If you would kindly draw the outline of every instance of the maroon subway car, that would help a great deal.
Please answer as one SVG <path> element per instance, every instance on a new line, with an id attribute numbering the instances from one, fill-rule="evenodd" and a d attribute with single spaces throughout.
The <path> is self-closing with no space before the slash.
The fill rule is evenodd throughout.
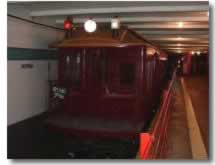
<path id="1" fill-rule="evenodd" d="M 78 29 L 74 30 L 71 36 L 59 43 L 50 44 L 50 47 L 58 48 L 58 80 L 52 85 L 51 92 L 52 99 L 50 99 L 51 103 L 50 110 L 46 122 L 49 127 L 68 134 L 83 136 L 108 137 L 113 137 L 128 138 L 138 136 L 149 124 L 155 113 L 161 97 L 165 81 L 167 57 L 165 53 L 133 31 L 124 27 L 119 30 L 116 36 L 112 31 L 107 29 L 100 29 L 93 33 L 87 33 L 82 29 Z"/>

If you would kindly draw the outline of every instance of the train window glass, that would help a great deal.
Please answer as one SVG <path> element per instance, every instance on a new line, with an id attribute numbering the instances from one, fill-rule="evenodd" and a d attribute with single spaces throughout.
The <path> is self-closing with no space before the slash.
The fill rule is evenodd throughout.
<path id="1" fill-rule="evenodd" d="M 90 78 L 94 83 L 98 83 L 98 82 L 103 80 L 105 75 L 104 72 L 106 72 L 106 57 L 100 49 L 91 49 L 86 53 L 88 53 L 88 57 L 86 58 L 88 58 L 89 68 Z"/>
<path id="2" fill-rule="evenodd" d="M 80 54 L 78 54 L 74 56 L 73 55 L 72 66 L 71 81 L 72 85 L 76 86 L 80 86 L 81 78 L 80 80 L 81 76 L 81 59 Z"/>
<path id="3" fill-rule="evenodd" d="M 103 51 L 102 53 L 99 60 L 98 76 L 98 78 L 99 80 L 104 82 L 105 84 L 107 81 L 107 57 L 104 53 Z"/>
<path id="4" fill-rule="evenodd" d="M 81 82 L 81 58 L 80 53 L 78 53 L 74 55 L 67 55 L 65 61 L 66 59 L 65 72 L 65 78 L 66 84 L 70 86 L 70 85 L 74 87 L 79 87 Z"/>
<path id="5" fill-rule="evenodd" d="M 146 86 L 147 90 L 151 89 L 150 88 L 150 61 L 147 61 L 146 66 L 146 81 L 147 79 Z"/>
<path id="6" fill-rule="evenodd" d="M 121 64 L 120 67 L 120 85 L 127 85 L 125 86 L 129 85 L 133 85 L 135 78 L 135 65 L 133 64 L 129 64 L 123 63 L 125 64 Z"/>
<path id="7" fill-rule="evenodd" d="M 146 85 L 147 90 L 150 92 L 150 90 L 151 90 L 153 86 L 153 82 L 154 68 L 154 61 L 153 60 L 149 60 L 148 62 L 147 60 L 146 67 L 146 76 L 147 80 Z"/>
<path id="8" fill-rule="evenodd" d="M 64 78 L 67 83 L 70 79 L 71 72 L 70 65 L 70 56 L 66 56 L 65 59 L 66 62 L 65 67 L 65 73 Z"/>
<path id="9" fill-rule="evenodd" d="M 90 63 L 89 67 L 90 66 L 89 70 L 90 68 L 90 73 L 92 81 L 93 80 L 97 80 L 97 73 L 96 64 L 97 66 L 96 59 L 96 55 L 94 54 L 90 54 L 89 57 L 89 65 Z"/>

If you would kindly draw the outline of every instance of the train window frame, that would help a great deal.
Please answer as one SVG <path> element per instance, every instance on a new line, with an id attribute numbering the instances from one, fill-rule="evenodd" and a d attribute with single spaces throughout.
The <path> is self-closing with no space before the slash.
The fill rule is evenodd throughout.
<path id="1" fill-rule="evenodd" d="M 82 85 L 82 58 L 81 51 L 79 50 L 75 50 L 77 51 L 67 52 L 65 53 L 64 57 L 64 61 L 65 65 L 64 68 L 65 72 L 63 77 L 67 87 L 74 89 L 80 89 Z"/>
<path id="2" fill-rule="evenodd" d="M 93 82 L 100 83 L 105 80 L 102 79 L 106 79 L 105 75 L 102 74 L 105 74 L 107 60 L 106 55 L 105 55 L 103 50 L 99 48 L 95 49 L 91 48 L 93 49 L 87 49 L 86 52 L 86 62 L 87 60 L 86 67 L 87 68 L 86 73 L 87 73 L 89 77 L 88 81 Z"/>
<path id="3" fill-rule="evenodd" d="M 107 69 L 107 85 L 105 86 L 106 92 L 109 96 L 113 95 L 128 96 L 136 96 L 137 94 L 137 90 L 138 78 L 137 74 L 138 70 L 138 62 L 136 59 L 132 60 L 129 58 L 127 58 L 131 56 L 125 56 L 125 55 L 118 58 L 114 57 L 114 61 L 113 61 L 110 59 L 111 62 L 107 64 L 108 68 Z M 122 83 L 120 83 L 120 65 L 122 65 L 123 64 L 130 64 L 134 66 L 133 76 L 134 78 L 133 82 L 131 85 L 127 85 Z M 111 58 L 111 56 L 110 56 L 107 58 Z"/>

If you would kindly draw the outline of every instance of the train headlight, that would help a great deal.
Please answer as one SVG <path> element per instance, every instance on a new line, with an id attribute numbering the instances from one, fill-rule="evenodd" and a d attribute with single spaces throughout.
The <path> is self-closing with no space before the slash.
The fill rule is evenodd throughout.
<path id="1" fill-rule="evenodd" d="M 120 21 L 118 17 L 114 17 L 116 18 L 112 18 L 111 21 L 111 29 L 119 29 L 120 27 Z"/>
<path id="2" fill-rule="evenodd" d="M 97 27 L 97 25 L 95 21 L 91 19 L 87 20 L 84 24 L 84 28 L 86 32 L 91 33 L 95 31 Z"/>

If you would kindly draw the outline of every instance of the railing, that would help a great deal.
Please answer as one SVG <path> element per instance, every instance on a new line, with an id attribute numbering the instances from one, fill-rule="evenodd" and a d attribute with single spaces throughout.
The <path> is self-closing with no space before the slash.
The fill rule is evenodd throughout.
<path id="1" fill-rule="evenodd" d="M 163 96 L 162 102 L 159 110 L 153 121 L 151 126 L 148 132 L 141 133 L 140 136 L 140 145 L 138 158 L 143 160 L 148 159 L 159 159 L 164 158 L 167 151 L 167 129 L 169 122 L 169 118 L 171 111 L 171 105 L 170 107 L 173 91 L 173 84 L 175 80 L 176 74 L 176 72 L 174 72 L 172 78 L 169 82 L 168 84 L 168 88 L 164 91 Z"/>

